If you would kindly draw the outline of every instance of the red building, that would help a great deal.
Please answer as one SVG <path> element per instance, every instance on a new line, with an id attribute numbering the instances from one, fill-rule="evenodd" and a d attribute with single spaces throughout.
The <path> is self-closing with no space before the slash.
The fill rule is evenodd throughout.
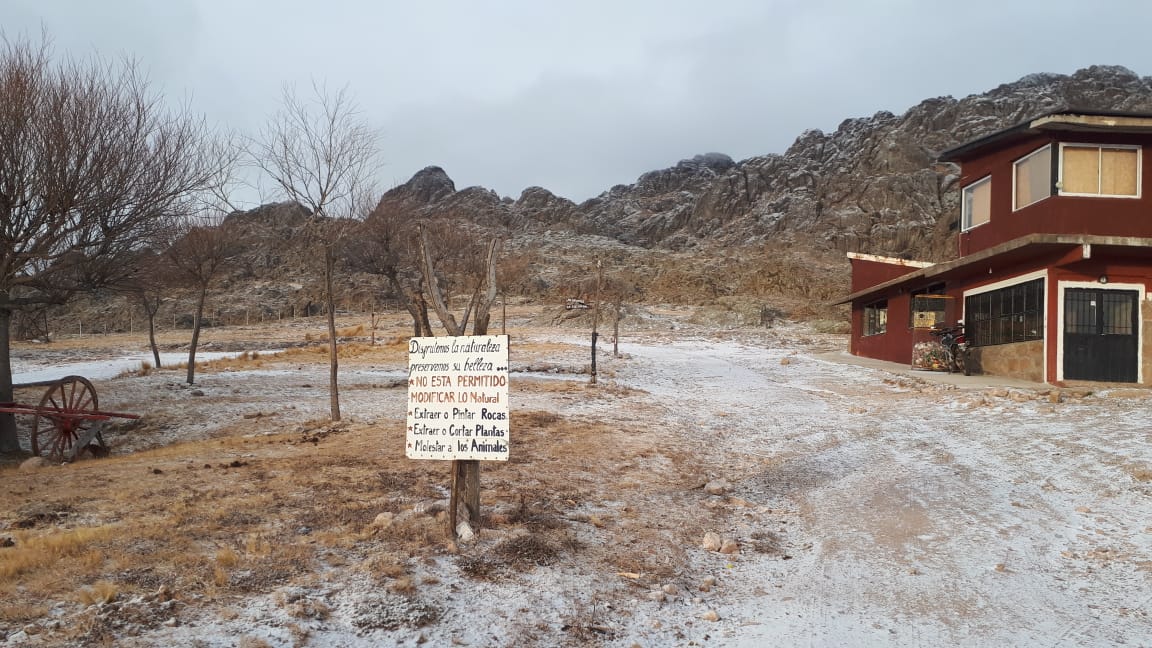
<path id="1" fill-rule="evenodd" d="M 958 259 L 932 264 L 850 253 L 852 292 L 844 301 L 852 306 L 851 354 L 899 362 L 911 362 L 913 346 L 933 323 L 964 321 L 972 351 L 970 360 L 976 371 L 1052 383 L 1071 379 L 1152 384 L 1152 293 L 1152 179 L 1143 173 L 1152 158 L 1152 114 L 1123 114 L 1086 111 L 1063 111 L 1046 114 L 947 151 L 939 159 L 960 164 L 961 219 L 957 236 Z"/>

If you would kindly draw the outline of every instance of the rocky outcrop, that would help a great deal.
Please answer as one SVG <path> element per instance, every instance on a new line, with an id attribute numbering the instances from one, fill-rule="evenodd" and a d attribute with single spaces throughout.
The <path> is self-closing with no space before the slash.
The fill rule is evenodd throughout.
<path id="1" fill-rule="evenodd" d="M 681 161 L 672 167 L 643 174 L 633 184 L 619 185 L 578 205 L 536 186 L 525 189 L 518 200 L 502 199 L 484 189 L 470 188 L 457 192 L 442 168 L 430 167 L 382 197 L 381 205 L 431 217 L 450 216 L 514 230 L 560 229 L 604 235 L 635 246 L 689 249 L 702 244 L 738 245 L 780 241 L 842 251 L 857 251 L 940 260 L 950 254 L 949 236 L 959 215 L 956 167 L 934 163 L 941 151 L 1045 112 L 1063 108 L 1152 111 L 1152 80 L 1117 66 L 1093 66 L 1070 75 L 1034 74 L 974 96 L 928 98 L 900 115 L 881 111 L 869 117 L 847 119 L 831 134 L 812 129 L 801 134 L 785 153 L 759 156 L 736 162 L 724 154 L 709 153 Z"/>
<path id="2" fill-rule="evenodd" d="M 551 226 L 559 224 L 570 224 L 571 217 L 575 212 L 576 205 L 566 198 L 560 197 L 541 187 L 535 186 L 525 189 L 511 207 L 517 225 L 526 226 L 536 225 Z"/>
<path id="3" fill-rule="evenodd" d="M 480 225 L 503 228 L 512 225 L 512 215 L 505 200 L 492 191 L 481 187 L 470 187 L 457 191 L 454 183 L 441 167 L 429 166 L 416 173 L 409 181 L 384 193 L 376 206 L 375 210 L 401 214 L 410 218 L 450 218 L 463 220 Z"/>
<path id="4" fill-rule="evenodd" d="M 1065 108 L 1152 112 L 1152 80 L 1120 67 L 1095 66 L 1070 75 L 1036 74 L 981 94 L 958 99 L 947 97 L 927 99 L 899 116 L 883 111 L 871 117 L 845 120 L 835 132 L 805 131 L 785 153 L 745 159 L 723 174 L 696 202 L 686 228 L 692 237 L 716 239 L 731 244 L 785 237 L 842 250 L 936 258 L 948 255 L 947 237 L 959 216 L 956 167 L 934 164 L 940 151 L 1016 124 L 1040 113 Z"/>

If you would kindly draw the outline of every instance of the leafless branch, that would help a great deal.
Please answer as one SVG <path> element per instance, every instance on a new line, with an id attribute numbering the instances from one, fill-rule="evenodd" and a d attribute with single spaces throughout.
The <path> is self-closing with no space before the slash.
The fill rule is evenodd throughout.
<path id="1" fill-rule="evenodd" d="M 99 59 L 54 61 L 47 38 L 36 46 L 26 39 L 10 39 L 0 34 L 0 400 L 11 399 L 11 374 L 8 360 L 9 330 L 12 311 L 45 303 L 61 303 L 77 291 L 93 289 L 126 279 L 134 273 L 133 254 L 166 225 L 168 217 L 195 211 L 226 165 L 211 144 L 212 134 L 202 119 L 185 110 L 166 110 L 132 60 L 109 62 Z M 0 416 L 0 452 L 10 449 L 15 430 Z"/>

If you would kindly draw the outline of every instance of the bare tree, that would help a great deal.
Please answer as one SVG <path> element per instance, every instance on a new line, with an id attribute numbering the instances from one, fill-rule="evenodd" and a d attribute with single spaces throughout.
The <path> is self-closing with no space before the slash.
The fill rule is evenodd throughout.
<path id="1" fill-rule="evenodd" d="M 320 248 L 328 322 L 329 342 L 331 419 L 337 421 L 341 419 L 338 386 L 338 353 L 335 317 L 334 275 L 341 243 L 353 230 L 356 219 L 368 213 L 373 188 L 371 183 L 378 155 L 377 134 L 360 115 L 346 88 L 332 94 L 314 83 L 311 97 L 301 98 L 291 86 L 284 89 L 280 111 L 270 119 L 258 139 L 251 143 L 250 153 L 256 165 L 271 178 L 282 193 L 311 211 L 312 215 L 306 235 L 315 239 Z"/>
<path id="2" fill-rule="evenodd" d="M 602 289 L 604 302 L 611 307 L 613 331 L 613 356 L 617 358 L 621 357 L 619 350 L 620 322 L 624 317 L 623 308 L 626 301 L 635 298 L 639 291 L 637 285 L 629 277 L 617 275 L 604 277 Z"/>
<path id="3" fill-rule="evenodd" d="M 185 111 L 166 110 L 131 62 L 108 64 L 97 58 L 54 62 L 50 45 L 0 36 L 0 329 L 0 402 L 13 400 L 9 331 L 14 311 L 67 301 L 75 292 L 108 285 L 133 271 L 125 259 L 161 222 L 160 214 L 180 212 L 217 177 L 218 161 L 211 157 L 211 134 L 202 121 Z M 0 414 L 0 453 L 19 450 L 14 417 Z"/>
<path id="4" fill-rule="evenodd" d="M 117 288 L 126 294 L 141 307 L 147 320 L 149 345 L 153 355 L 155 367 L 161 368 L 161 359 L 155 335 L 155 319 L 164 298 L 168 293 L 172 280 L 169 266 L 161 255 L 151 249 L 142 249 L 131 263 L 138 270 L 135 274 L 121 283 Z"/>
<path id="5" fill-rule="evenodd" d="M 422 288 L 423 278 L 420 266 L 415 226 L 397 214 L 378 207 L 359 225 L 356 235 L 351 238 L 345 252 L 348 263 L 356 270 L 384 277 L 395 296 L 413 319 L 413 335 L 417 337 L 433 335 L 428 313 L 428 304 Z"/>
<path id="6" fill-rule="evenodd" d="M 175 275 L 191 285 L 196 292 L 196 302 L 186 381 L 193 385 L 195 376 L 195 360 L 203 319 L 203 311 L 208 291 L 212 284 L 238 255 L 242 251 L 242 247 L 229 229 L 218 225 L 196 225 L 187 228 L 165 251 L 165 255 Z"/>

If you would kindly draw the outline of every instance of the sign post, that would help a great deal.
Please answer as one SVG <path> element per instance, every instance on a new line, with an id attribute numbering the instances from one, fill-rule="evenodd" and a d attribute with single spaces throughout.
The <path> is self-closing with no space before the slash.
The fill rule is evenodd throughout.
<path id="1" fill-rule="evenodd" d="M 493 336 L 419 337 L 410 339 L 406 455 L 411 459 L 452 460 L 450 509 L 448 519 L 450 537 L 456 532 L 456 514 L 461 492 L 471 521 L 479 524 L 479 460 L 507 461 L 509 453 L 508 335 Z"/>

